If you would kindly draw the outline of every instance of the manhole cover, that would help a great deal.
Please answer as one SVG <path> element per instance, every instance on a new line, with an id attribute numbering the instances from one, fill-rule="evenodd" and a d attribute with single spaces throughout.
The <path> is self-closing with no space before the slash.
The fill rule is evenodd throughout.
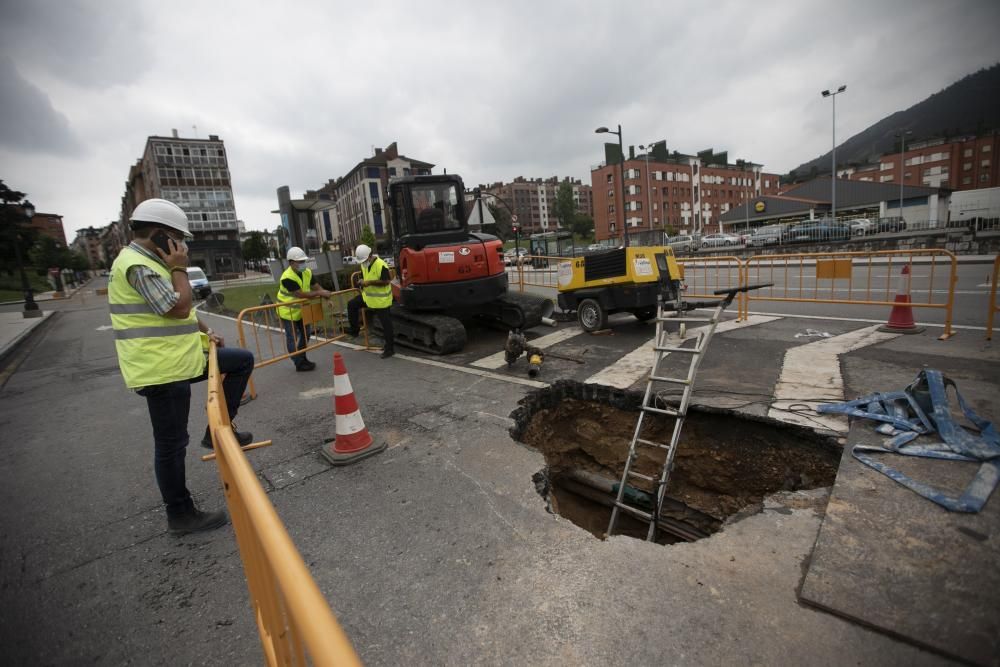
<path id="1" fill-rule="evenodd" d="M 833 486 L 842 449 L 834 438 L 822 436 L 808 429 L 750 417 L 727 411 L 705 411 L 690 409 L 685 423 L 661 515 L 661 544 L 696 540 L 718 531 L 727 522 L 757 511 L 766 496 L 783 491 L 800 491 Z M 544 454 L 546 466 L 533 480 L 540 493 L 551 503 L 552 510 L 600 538 L 606 535 L 611 509 L 637 419 L 641 396 L 603 387 L 563 381 L 528 395 L 512 416 L 516 420 L 510 435 Z M 664 458 L 663 451 L 642 447 L 632 470 L 659 478 Z M 674 421 L 671 417 L 646 418 L 642 438 L 658 442 L 669 442 Z M 638 480 L 626 489 L 627 501 L 634 506 L 651 508 L 655 484 Z M 627 515 L 620 519 L 615 532 L 645 539 L 648 524 Z"/>

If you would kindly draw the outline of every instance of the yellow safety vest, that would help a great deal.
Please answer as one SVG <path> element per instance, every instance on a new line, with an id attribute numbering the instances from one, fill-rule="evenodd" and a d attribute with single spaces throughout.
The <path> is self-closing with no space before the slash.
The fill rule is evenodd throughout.
<path id="1" fill-rule="evenodd" d="M 285 289 L 283 283 L 286 278 L 291 279 L 299 285 L 298 291 L 308 291 L 311 284 L 312 273 L 310 269 L 304 269 L 300 276 L 290 265 L 283 273 L 279 280 L 279 288 L 277 294 L 277 299 L 281 304 L 300 299 Z M 278 307 L 277 312 L 279 317 L 286 320 L 297 321 L 302 319 L 301 304 L 289 306 L 282 306 Z"/>
<path id="2" fill-rule="evenodd" d="M 199 377 L 204 371 L 206 364 L 197 317 L 194 308 L 183 320 L 156 314 L 139 292 L 128 283 L 127 272 L 131 266 L 141 265 L 154 270 L 168 282 L 172 283 L 170 271 L 165 265 L 126 246 L 119 254 L 112 266 L 108 287 L 109 307 L 120 369 L 127 387 L 139 388 Z"/>
<path id="3" fill-rule="evenodd" d="M 362 293 L 363 299 L 367 307 L 375 309 L 383 309 L 391 306 L 393 300 L 392 296 L 391 285 L 387 285 L 381 286 L 367 286 L 363 288 Z M 361 266 L 362 278 L 366 281 L 374 281 L 381 280 L 382 269 L 388 267 L 381 258 L 377 258 L 366 267 L 363 263 Z"/>

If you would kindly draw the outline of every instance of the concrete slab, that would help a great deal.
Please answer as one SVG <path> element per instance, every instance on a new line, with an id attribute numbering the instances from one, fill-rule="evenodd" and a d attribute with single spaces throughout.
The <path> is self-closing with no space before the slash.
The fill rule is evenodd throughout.
<path id="1" fill-rule="evenodd" d="M 853 422 L 833 491 L 800 594 L 803 601 L 920 645 L 977 664 L 995 664 L 1000 652 L 1000 608 L 994 598 L 1000 585 L 1000 543 L 1000 499 L 994 495 L 980 514 L 951 513 L 855 460 L 849 449 L 854 444 L 878 444 L 882 440 L 869 421 Z M 870 391 L 902 389 L 922 367 L 944 368 L 984 417 L 995 417 L 996 378 L 1000 376 L 1000 364 L 982 361 L 959 363 L 953 358 L 916 357 L 903 351 L 905 343 L 897 340 L 847 358 L 846 365 L 854 396 Z M 959 494 L 979 468 L 976 464 L 892 456 L 885 456 L 884 461 L 912 477 Z M 937 349 L 954 351 L 943 342 Z"/>

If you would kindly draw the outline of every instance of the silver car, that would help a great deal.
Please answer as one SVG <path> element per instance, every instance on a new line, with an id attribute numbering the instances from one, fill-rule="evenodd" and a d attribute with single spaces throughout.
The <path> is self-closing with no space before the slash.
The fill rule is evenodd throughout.
<path id="1" fill-rule="evenodd" d="M 779 244 L 783 242 L 785 233 L 785 225 L 770 225 L 755 229 L 747 241 L 747 246 L 758 247 L 774 244 Z"/>
<path id="2" fill-rule="evenodd" d="M 732 234 L 722 233 L 704 235 L 701 240 L 701 248 L 737 246 L 742 244 L 740 237 Z"/>
<path id="3" fill-rule="evenodd" d="M 678 236 L 668 237 L 667 241 L 667 245 L 673 249 L 675 253 L 680 252 L 691 252 L 697 249 L 698 245 L 696 238 L 690 235 L 682 235 Z"/>

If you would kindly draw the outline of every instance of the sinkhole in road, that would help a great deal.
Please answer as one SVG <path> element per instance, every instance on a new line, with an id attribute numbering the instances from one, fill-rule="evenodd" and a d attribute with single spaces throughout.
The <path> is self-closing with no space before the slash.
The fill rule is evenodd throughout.
<path id="1" fill-rule="evenodd" d="M 837 440 L 806 428 L 728 411 L 691 408 L 687 414 L 661 512 L 657 542 L 667 544 L 704 538 L 722 529 L 725 524 L 760 511 L 764 498 L 772 494 L 828 488 L 833 485 L 842 450 Z M 527 394 L 513 414 L 512 438 L 543 453 L 547 465 L 533 477 L 536 488 L 555 512 L 598 537 L 606 536 L 611 511 L 643 396 L 606 387 L 561 380 L 549 387 Z M 674 419 L 655 414 L 644 420 L 642 439 L 669 444 Z M 666 452 L 641 446 L 633 470 L 658 479 Z M 649 510 L 655 483 L 636 479 L 626 490 L 627 503 Z M 647 523 L 620 512 L 615 533 L 646 539 Z"/>

